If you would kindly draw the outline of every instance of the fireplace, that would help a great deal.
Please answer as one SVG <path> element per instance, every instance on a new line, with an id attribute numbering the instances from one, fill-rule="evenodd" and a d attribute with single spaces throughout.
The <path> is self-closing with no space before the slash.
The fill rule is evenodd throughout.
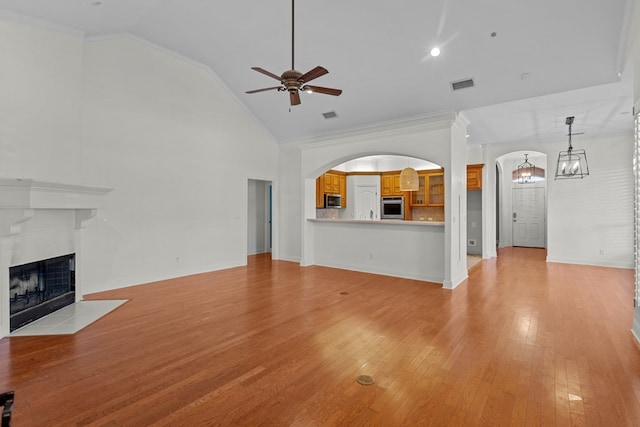
<path id="1" fill-rule="evenodd" d="M 10 324 L 10 331 L 13 331 L 70 304 L 75 303 L 75 253 L 16 266 L 10 267 L 9 272 Z"/>
<path id="2" fill-rule="evenodd" d="M 83 249 L 84 229 L 88 221 L 94 218 L 102 204 L 104 197 L 112 189 L 22 179 L 0 178 L 0 338 L 8 335 L 15 329 L 64 306 L 81 300 L 83 291 L 85 249 Z"/>

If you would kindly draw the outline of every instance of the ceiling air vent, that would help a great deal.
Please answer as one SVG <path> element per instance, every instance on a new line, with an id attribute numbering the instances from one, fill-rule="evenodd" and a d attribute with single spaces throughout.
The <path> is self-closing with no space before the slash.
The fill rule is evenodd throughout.
<path id="1" fill-rule="evenodd" d="M 334 111 L 329 111 L 331 112 L 326 112 L 321 115 L 323 115 L 325 119 L 329 119 L 337 117 L 337 113 Z"/>
<path id="2" fill-rule="evenodd" d="M 473 79 L 466 79 L 464 80 L 457 81 L 451 83 L 452 89 L 454 91 L 466 88 L 474 87 L 474 83 Z"/>

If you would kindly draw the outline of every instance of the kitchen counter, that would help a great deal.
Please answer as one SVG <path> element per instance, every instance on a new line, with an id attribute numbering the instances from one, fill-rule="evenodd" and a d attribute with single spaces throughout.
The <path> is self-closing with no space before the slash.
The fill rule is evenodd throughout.
<path id="1" fill-rule="evenodd" d="M 410 226 L 444 226 L 445 222 L 421 220 L 366 220 L 348 219 L 344 219 L 336 218 L 338 219 L 320 218 L 309 218 L 308 221 L 316 222 L 339 223 L 369 224 L 395 225 Z"/>
<path id="2" fill-rule="evenodd" d="M 308 218 L 305 225 L 306 229 L 302 265 L 319 265 L 413 279 L 443 284 L 445 272 L 445 246 L 444 242 L 445 230 L 444 222 L 427 221 L 378 220 L 331 219 Z"/>

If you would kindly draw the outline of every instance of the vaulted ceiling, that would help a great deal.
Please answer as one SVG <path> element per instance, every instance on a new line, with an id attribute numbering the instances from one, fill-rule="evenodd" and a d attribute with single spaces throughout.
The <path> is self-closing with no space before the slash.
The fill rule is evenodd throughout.
<path id="1" fill-rule="evenodd" d="M 330 71 L 312 84 L 343 89 L 341 97 L 302 93 L 302 105 L 290 107 L 287 93 L 272 91 L 248 95 L 244 91 L 278 85 L 277 81 L 250 69 L 256 65 L 278 75 L 291 67 L 291 0 L 0 0 L 1 16 L 17 19 L 32 19 L 80 31 L 89 39 L 128 34 L 209 67 L 248 109 L 281 142 L 303 140 L 332 133 L 445 112 L 462 112 L 469 121 L 469 144 L 546 139 L 566 134 L 565 116 L 576 116 L 574 130 L 589 132 L 595 136 L 631 131 L 632 81 L 624 60 L 633 0 L 404 0 L 394 1 L 368 0 L 297 0 L 295 7 L 295 68 L 303 73 L 320 64 Z M 452 91 L 451 82 L 473 78 L 474 87 Z M 436 45 L 442 52 L 436 58 L 429 53 Z M 325 112 L 336 112 L 336 118 L 324 119 Z"/>

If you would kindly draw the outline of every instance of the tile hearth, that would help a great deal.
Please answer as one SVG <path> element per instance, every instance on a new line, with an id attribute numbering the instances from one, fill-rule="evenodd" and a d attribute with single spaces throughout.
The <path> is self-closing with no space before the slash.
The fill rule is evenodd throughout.
<path id="1" fill-rule="evenodd" d="M 75 334 L 75 333 L 127 302 L 127 300 L 92 300 L 77 302 L 39 319 L 29 324 L 10 333 L 9 337 L 24 336 L 55 335 Z"/>

